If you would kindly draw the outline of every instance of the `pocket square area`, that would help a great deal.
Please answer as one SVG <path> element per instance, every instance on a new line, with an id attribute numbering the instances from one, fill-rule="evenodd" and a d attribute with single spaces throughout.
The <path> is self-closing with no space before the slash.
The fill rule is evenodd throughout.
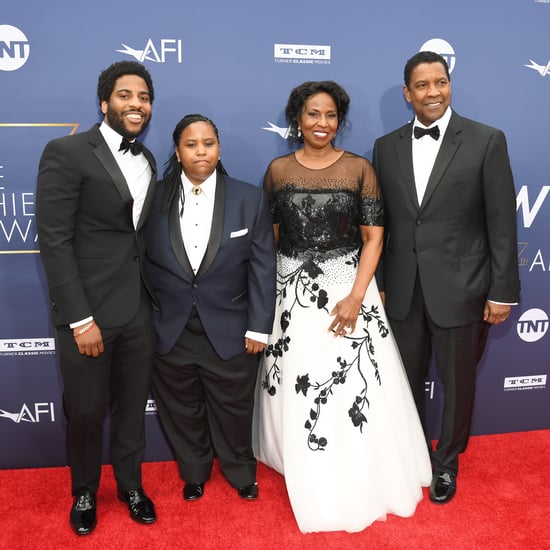
<path id="1" fill-rule="evenodd" d="M 247 234 L 248 232 L 248 228 L 244 228 L 230 233 L 230 238 L 235 238 L 243 236 Z"/>

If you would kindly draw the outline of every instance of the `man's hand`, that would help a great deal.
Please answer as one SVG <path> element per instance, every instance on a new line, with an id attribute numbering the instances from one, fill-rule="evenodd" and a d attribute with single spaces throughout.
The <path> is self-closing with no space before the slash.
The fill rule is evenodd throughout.
<path id="1" fill-rule="evenodd" d="M 259 353 L 263 351 L 266 347 L 266 344 L 250 338 L 245 338 L 245 345 L 246 353 L 253 354 Z"/>
<path id="2" fill-rule="evenodd" d="M 499 304 L 493 302 L 487 301 L 484 308 L 483 320 L 491 324 L 500 324 L 504 322 L 510 315 L 511 309 L 511 305 Z"/>
<path id="3" fill-rule="evenodd" d="M 92 326 L 82 334 L 79 334 L 80 327 L 73 329 L 73 335 L 80 354 L 89 356 L 97 357 L 104 352 L 104 348 L 100 329 L 93 320 L 92 322 Z"/>

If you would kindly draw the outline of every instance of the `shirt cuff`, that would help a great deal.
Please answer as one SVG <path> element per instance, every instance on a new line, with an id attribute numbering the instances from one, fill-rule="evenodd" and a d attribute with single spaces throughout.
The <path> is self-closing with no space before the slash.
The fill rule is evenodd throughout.
<path id="1" fill-rule="evenodd" d="M 268 334 L 260 333 L 252 331 L 246 331 L 245 336 L 245 338 L 248 338 L 266 344 L 268 343 Z"/>
<path id="2" fill-rule="evenodd" d="M 82 320 L 72 323 L 69 324 L 69 327 L 72 329 L 79 327 L 92 321 L 93 320 L 93 316 L 90 316 Z"/>

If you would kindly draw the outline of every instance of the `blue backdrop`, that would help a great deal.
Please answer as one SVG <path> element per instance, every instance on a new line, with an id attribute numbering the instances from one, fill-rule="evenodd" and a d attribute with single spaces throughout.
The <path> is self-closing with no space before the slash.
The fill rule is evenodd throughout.
<path id="1" fill-rule="evenodd" d="M 403 124 L 413 116 L 401 92 L 404 61 L 421 49 L 432 49 L 446 56 L 452 69 L 453 108 L 460 114 L 503 129 L 507 136 L 517 190 L 518 254 L 522 284 L 522 303 L 513 308 L 511 321 L 491 330 L 488 348 L 479 369 L 478 386 L 472 431 L 476 434 L 550 428 L 550 401 L 546 382 L 549 371 L 550 253 L 550 180 L 550 113 L 547 105 L 550 82 L 550 47 L 548 43 L 550 0 L 467 0 L 439 3 L 435 10 L 433 2 L 332 0 L 259 2 L 252 0 L 212 0 L 207 3 L 135 0 L 131 3 L 18 0 L 2 6 L 0 28 L 0 468 L 66 465 L 61 388 L 46 289 L 37 246 L 34 204 L 37 165 L 44 145 L 49 139 L 87 129 L 100 118 L 96 97 L 97 74 L 116 60 L 142 60 L 153 76 L 156 94 L 152 123 L 144 139 L 161 168 L 171 151 L 171 133 L 177 121 L 187 113 L 198 112 L 213 118 L 220 131 L 223 162 L 231 175 L 259 185 L 269 160 L 288 151 L 284 107 L 291 88 L 305 80 L 336 79 L 351 95 L 350 126 L 340 145 L 370 158 L 375 138 Z M 153 401 L 147 406 L 147 460 L 172 458 L 156 419 Z M 426 388 L 430 398 L 430 428 L 435 436 L 441 391 L 434 373 Z"/>

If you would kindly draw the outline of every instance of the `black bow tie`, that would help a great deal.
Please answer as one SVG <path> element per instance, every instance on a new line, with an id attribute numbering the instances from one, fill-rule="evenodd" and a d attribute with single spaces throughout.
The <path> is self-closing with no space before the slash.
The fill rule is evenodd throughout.
<path id="1" fill-rule="evenodd" d="M 419 139 L 425 135 L 430 135 L 434 140 L 438 140 L 440 136 L 440 131 L 438 125 L 431 128 L 423 128 L 416 126 L 414 128 L 414 137 Z"/>
<path id="2" fill-rule="evenodd" d="M 119 151 L 123 151 L 124 155 L 129 149 L 133 155 L 137 155 L 142 152 L 143 148 L 142 144 L 136 140 L 130 142 L 127 138 L 123 137 L 119 150 Z"/>

